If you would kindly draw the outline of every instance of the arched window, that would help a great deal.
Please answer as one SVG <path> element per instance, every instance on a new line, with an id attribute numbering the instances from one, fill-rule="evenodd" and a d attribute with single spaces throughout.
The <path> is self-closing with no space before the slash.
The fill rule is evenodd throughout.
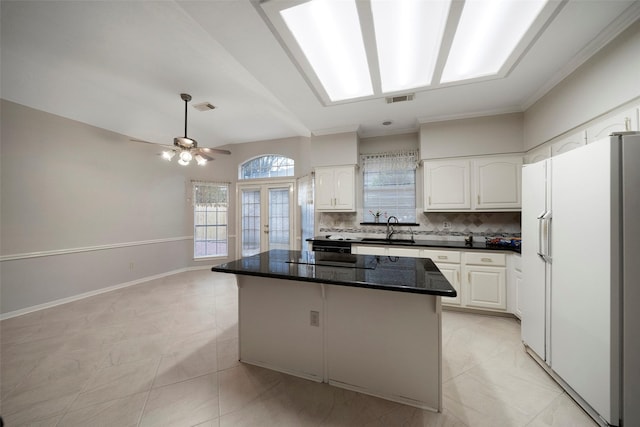
<path id="1" fill-rule="evenodd" d="M 280 155 L 268 154 L 251 159 L 240 165 L 239 172 L 239 180 L 280 177 L 290 177 L 294 176 L 294 160 Z"/>

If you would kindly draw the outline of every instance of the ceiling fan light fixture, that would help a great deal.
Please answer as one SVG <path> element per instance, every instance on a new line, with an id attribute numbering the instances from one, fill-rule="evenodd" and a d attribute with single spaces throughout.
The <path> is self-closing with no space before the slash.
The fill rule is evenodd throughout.
<path id="1" fill-rule="evenodd" d="M 166 150 L 162 152 L 162 157 L 164 160 L 171 161 L 172 159 L 175 155 L 176 154 L 175 151 L 171 150 Z"/>
<path id="2" fill-rule="evenodd" d="M 192 154 L 188 151 L 185 150 L 180 152 L 179 157 L 178 163 L 183 166 L 187 166 L 193 158 Z"/>
<path id="3" fill-rule="evenodd" d="M 188 149 L 197 147 L 197 143 L 194 139 L 186 137 L 178 137 L 174 138 L 174 145 L 179 147 L 182 148 Z"/>
<path id="4" fill-rule="evenodd" d="M 195 157 L 195 159 L 197 163 L 197 165 L 202 166 L 206 165 L 207 161 L 204 157 L 199 154 L 196 154 Z"/>

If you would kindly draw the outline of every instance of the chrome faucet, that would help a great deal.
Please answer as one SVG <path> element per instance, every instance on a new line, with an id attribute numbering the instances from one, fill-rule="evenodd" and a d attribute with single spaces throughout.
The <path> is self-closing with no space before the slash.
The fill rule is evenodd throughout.
<path id="1" fill-rule="evenodd" d="M 399 222 L 398 218 L 395 216 L 389 216 L 389 217 L 387 221 L 386 235 L 386 239 L 390 240 L 395 231 L 392 224 L 391 225 L 391 220 L 394 219 L 396 224 L 400 223 Z"/>

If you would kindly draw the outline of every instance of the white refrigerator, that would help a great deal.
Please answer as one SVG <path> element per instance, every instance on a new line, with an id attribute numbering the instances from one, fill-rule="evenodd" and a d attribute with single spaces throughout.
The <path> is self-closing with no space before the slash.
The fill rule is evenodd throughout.
<path id="1" fill-rule="evenodd" d="M 640 133 L 624 132 L 541 162 L 524 166 L 522 176 L 522 253 L 523 285 L 518 297 L 522 310 L 522 339 L 527 349 L 534 357 L 596 421 L 603 425 L 640 426 Z"/>

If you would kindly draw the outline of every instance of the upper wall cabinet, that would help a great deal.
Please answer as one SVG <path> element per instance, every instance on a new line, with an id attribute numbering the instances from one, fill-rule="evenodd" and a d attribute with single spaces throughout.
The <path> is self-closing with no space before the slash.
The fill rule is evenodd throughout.
<path id="1" fill-rule="evenodd" d="M 338 166 L 334 167 L 315 167 L 315 207 L 316 211 L 333 212 L 347 211 L 351 212 L 355 211 L 355 166 Z"/>
<path id="2" fill-rule="evenodd" d="M 424 178 L 425 176 L 424 195 L 425 211 L 467 210 L 471 209 L 470 178 L 470 162 L 467 160 L 453 160 L 449 161 L 425 161 Z"/>
<path id="3" fill-rule="evenodd" d="M 551 152 L 552 156 L 556 156 L 563 153 L 567 152 L 585 145 L 586 141 L 585 133 L 584 131 L 580 131 L 559 140 L 551 144 Z"/>
<path id="4" fill-rule="evenodd" d="M 522 157 L 497 157 L 498 158 L 475 159 L 473 163 L 475 190 L 474 208 L 480 210 L 519 210 L 521 207 L 521 181 Z"/>
<path id="5" fill-rule="evenodd" d="M 551 149 L 550 145 L 543 145 L 528 152 L 524 157 L 524 163 L 529 164 L 538 162 L 547 159 L 551 157 Z"/>
<path id="6" fill-rule="evenodd" d="M 521 174 L 522 158 L 518 156 L 493 156 L 489 157 L 480 157 L 469 160 L 449 160 L 429 161 L 425 162 L 424 185 L 424 197 L 425 211 L 471 211 L 475 210 L 498 211 L 508 211 L 519 210 L 521 206 Z"/>
<path id="7" fill-rule="evenodd" d="M 638 108 L 632 108 L 598 122 L 591 126 L 587 130 L 587 143 L 591 143 L 608 136 L 613 132 L 628 131 L 639 130 Z"/>

